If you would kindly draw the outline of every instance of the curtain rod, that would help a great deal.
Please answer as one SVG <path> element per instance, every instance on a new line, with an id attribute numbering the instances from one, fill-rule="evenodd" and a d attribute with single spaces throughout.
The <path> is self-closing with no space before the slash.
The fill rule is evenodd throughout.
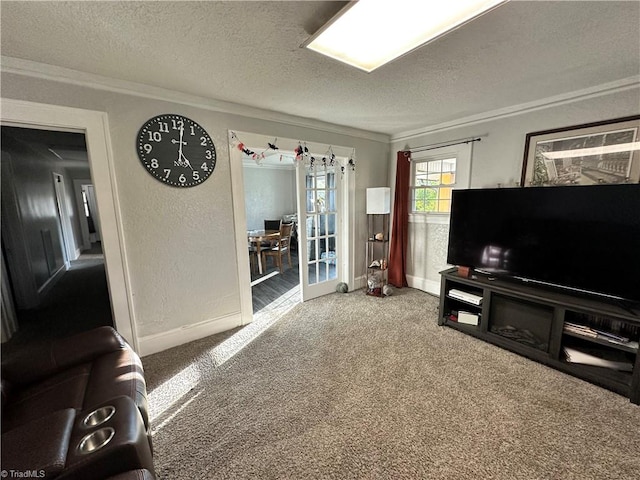
<path id="1" fill-rule="evenodd" d="M 457 140 L 448 143 L 444 142 L 412 148 L 408 149 L 411 153 L 425 151 L 452 146 L 460 144 L 465 144 L 482 141 L 480 137 L 469 137 L 469 138 Z"/>

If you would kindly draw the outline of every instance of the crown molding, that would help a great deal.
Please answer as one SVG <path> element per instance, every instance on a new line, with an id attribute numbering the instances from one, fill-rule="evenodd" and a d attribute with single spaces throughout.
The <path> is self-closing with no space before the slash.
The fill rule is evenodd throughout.
<path id="1" fill-rule="evenodd" d="M 399 142 L 434 133 L 510 117 L 570 103 L 624 91 L 640 87 L 640 75 L 630 77 L 601 85 L 521 104 L 494 110 L 434 125 L 391 135 L 332 124 L 316 120 L 229 102 L 184 93 L 159 87 L 107 77 L 42 63 L 1 55 L 0 60 L 0 70 L 3 72 L 65 83 L 94 89 L 176 103 L 212 111 L 285 124 L 385 143 Z"/>
<path id="2" fill-rule="evenodd" d="M 435 125 L 391 135 L 391 143 L 413 139 L 424 135 L 501 119 L 584 100 L 597 97 L 616 93 L 628 90 L 640 88 L 640 75 L 638 75 L 592 87 L 513 106 L 482 113 Z"/>
<path id="3" fill-rule="evenodd" d="M 390 136 L 386 134 L 357 129 L 351 127 L 336 125 L 316 120 L 229 102 L 184 93 L 177 91 L 75 70 L 57 66 L 1 55 L 0 60 L 0 68 L 2 72 L 49 80 L 100 90 L 158 100 L 172 102 L 216 112 L 230 114 L 306 128 L 380 142 L 388 144 L 390 140 Z"/>

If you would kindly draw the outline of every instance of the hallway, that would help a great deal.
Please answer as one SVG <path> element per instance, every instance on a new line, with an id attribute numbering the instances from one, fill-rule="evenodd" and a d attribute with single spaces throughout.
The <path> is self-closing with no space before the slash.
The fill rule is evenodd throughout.
<path id="1" fill-rule="evenodd" d="M 95 243 L 76 260 L 72 261 L 69 269 L 47 295 L 37 309 L 17 311 L 19 328 L 10 340 L 2 345 L 2 357 L 26 344 L 41 341 L 51 338 L 64 337 L 100 326 L 113 324 L 103 255 L 100 243 Z"/>

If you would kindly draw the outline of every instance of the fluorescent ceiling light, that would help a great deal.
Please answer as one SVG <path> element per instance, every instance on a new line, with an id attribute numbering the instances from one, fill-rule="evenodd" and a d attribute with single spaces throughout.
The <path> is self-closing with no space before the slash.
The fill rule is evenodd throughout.
<path id="1" fill-rule="evenodd" d="M 329 23 L 302 45 L 310 49 L 363 70 L 369 72 L 419 47 L 474 19 L 480 15 L 505 2 L 505 0 L 360 0 L 350 4 L 338 13 Z"/>

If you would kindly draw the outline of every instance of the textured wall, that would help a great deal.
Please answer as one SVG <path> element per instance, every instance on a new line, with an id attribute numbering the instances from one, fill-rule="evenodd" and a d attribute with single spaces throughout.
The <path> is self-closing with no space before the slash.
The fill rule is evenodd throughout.
<path id="1" fill-rule="evenodd" d="M 525 139 L 527 133 L 599 121 L 637 114 L 640 110 L 640 87 L 614 93 L 591 97 L 581 100 L 548 107 L 487 121 L 475 123 L 467 126 L 449 129 L 419 136 L 406 140 L 392 142 L 391 147 L 394 157 L 396 151 L 408 146 L 413 147 L 451 141 L 452 140 L 482 135 L 482 141 L 473 144 L 473 156 L 471 168 L 471 188 L 495 187 L 499 184 L 512 185 L 521 178 Z M 395 172 L 391 178 L 395 178 Z"/>
<path id="2" fill-rule="evenodd" d="M 115 190 L 120 207 L 129 286 L 133 299 L 133 308 L 139 336 L 149 336 L 239 313 L 238 257 L 236 252 L 228 145 L 228 130 L 245 131 L 281 138 L 291 138 L 355 148 L 357 158 L 355 219 L 364 218 L 364 196 L 367 187 L 387 185 L 388 144 L 381 142 L 304 127 L 217 112 L 180 104 L 19 75 L 2 73 L 2 96 L 7 98 L 74 107 L 106 112 L 108 116 L 110 140 L 114 161 Z M 216 145 L 217 163 L 215 171 L 207 181 L 195 188 L 181 189 L 166 186 L 151 177 L 142 167 L 136 153 L 135 140 L 139 128 L 148 119 L 161 113 L 179 113 L 195 120 L 207 130 Z M 356 222 L 355 265 L 364 265 L 364 230 Z"/>
<path id="3" fill-rule="evenodd" d="M 446 258 L 448 243 L 449 224 L 445 223 L 428 223 L 420 221 L 410 222 L 406 271 L 410 286 L 435 294 L 439 294 L 439 272 L 447 267 Z"/>
<path id="4" fill-rule="evenodd" d="M 470 188 L 485 188 L 499 186 L 513 186 L 520 181 L 526 133 L 581 124 L 638 114 L 640 109 L 640 88 L 589 98 L 494 120 L 481 122 L 468 126 L 418 136 L 409 140 L 391 142 L 393 160 L 390 165 L 391 184 L 395 184 L 395 151 L 407 148 L 449 142 L 453 140 L 482 135 L 482 140 L 473 144 L 473 151 L 470 169 Z M 409 225 L 409 255 L 407 271 L 415 277 L 417 287 L 434 293 L 438 292 L 423 287 L 439 281 L 437 272 L 446 266 L 446 248 L 448 241 L 448 229 L 444 230 L 444 226 L 417 222 Z M 459 165 L 459 168 L 468 169 L 469 165 Z"/>

